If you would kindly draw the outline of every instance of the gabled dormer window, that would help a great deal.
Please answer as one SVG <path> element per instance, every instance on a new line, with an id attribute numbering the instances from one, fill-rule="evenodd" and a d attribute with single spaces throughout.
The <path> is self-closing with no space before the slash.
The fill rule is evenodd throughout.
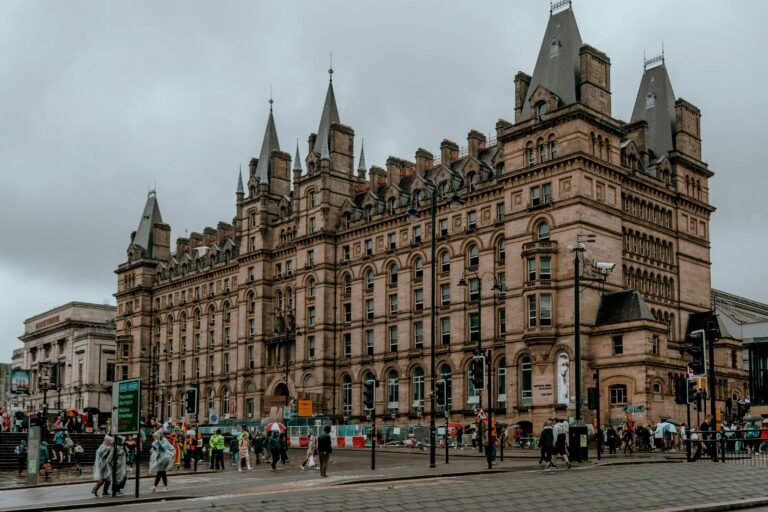
<path id="1" fill-rule="evenodd" d="M 393 197 L 388 200 L 388 210 L 390 214 L 395 214 L 396 206 L 397 208 L 397 203 L 396 198 Z"/>
<path id="2" fill-rule="evenodd" d="M 645 108 L 648 109 L 653 108 L 655 107 L 655 103 L 656 95 L 651 92 L 650 91 L 646 97 Z"/>
<path id="3" fill-rule="evenodd" d="M 560 42 L 556 39 L 551 42 L 550 47 L 550 58 L 553 58 L 558 56 L 559 54 Z"/>

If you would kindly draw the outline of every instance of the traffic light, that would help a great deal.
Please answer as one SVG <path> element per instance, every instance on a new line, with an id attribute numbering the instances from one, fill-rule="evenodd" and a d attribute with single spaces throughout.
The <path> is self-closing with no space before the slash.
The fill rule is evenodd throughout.
<path id="1" fill-rule="evenodd" d="M 688 398 L 688 393 L 686 387 L 685 379 L 681 378 L 675 378 L 675 404 L 685 404 L 689 403 Z"/>
<path id="2" fill-rule="evenodd" d="M 198 397 L 196 388 L 188 388 L 185 393 L 185 409 L 186 413 L 196 415 L 198 411 Z"/>
<path id="3" fill-rule="evenodd" d="M 447 405 L 446 394 L 447 388 L 445 380 L 440 380 L 435 383 L 436 402 L 437 406 L 444 407 Z"/>
<path id="4" fill-rule="evenodd" d="M 473 357 L 470 369 L 473 386 L 475 390 L 481 390 L 485 389 L 485 357 L 482 355 L 477 355 Z"/>
<path id="5" fill-rule="evenodd" d="M 690 333 L 687 337 L 687 339 L 691 344 L 686 350 L 693 358 L 688 365 L 692 371 L 694 376 L 698 377 L 707 376 L 706 343 L 705 330 L 698 330 Z"/>
<path id="6" fill-rule="evenodd" d="M 698 394 L 697 393 L 697 382 L 693 379 L 687 379 L 686 392 L 686 403 L 690 404 L 697 399 Z"/>
<path id="7" fill-rule="evenodd" d="M 363 398 L 364 406 L 365 410 L 375 410 L 375 395 L 376 381 L 372 379 L 364 382 Z"/>

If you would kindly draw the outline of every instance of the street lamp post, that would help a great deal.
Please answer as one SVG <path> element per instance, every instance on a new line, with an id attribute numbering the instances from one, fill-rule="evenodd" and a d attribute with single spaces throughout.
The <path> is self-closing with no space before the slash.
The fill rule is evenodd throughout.
<path id="1" fill-rule="evenodd" d="M 431 241 L 431 258 L 430 315 L 430 375 L 431 383 L 430 404 L 431 408 L 430 421 L 430 451 L 429 468 L 436 468 L 436 381 L 436 317 L 437 313 L 436 300 L 437 269 L 436 252 L 436 224 L 438 189 L 436 183 L 430 182 L 428 188 L 430 192 Z M 408 220 L 417 220 L 420 216 L 417 210 L 413 207 L 408 210 Z M 462 202 L 455 192 L 451 199 L 451 205 L 457 205 Z"/>
<path id="2" fill-rule="evenodd" d="M 276 327 L 273 334 L 280 335 L 281 340 L 280 342 L 284 348 L 284 360 L 283 377 L 286 387 L 285 405 L 288 406 L 290 402 L 290 395 L 288 386 L 288 382 L 290 367 L 290 342 L 293 338 L 294 342 L 297 337 L 301 335 L 301 331 L 293 325 L 287 327 L 281 335 L 280 330 L 279 331 Z"/>
<path id="3" fill-rule="evenodd" d="M 486 355 L 487 365 L 487 374 L 486 385 L 488 397 L 487 426 L 487 443 L 486 445 L 488 466 L 491 470 L 494 445 L 493 436 L 493 408 L 492 359 L 492 349 L 489 349 Z M 465 270 L 464 274 L 473 274 L 478 284 L 478 294 L 477 298 L 478 314 L 478 341 L 476 351 L 478 355 L 483 355 L 482 348 L 481 316 L 482 308 L 482 281 L 484 277 L 491 276 L 494 284 L 491 288 L 494 295 L 494 305 L 495 303 L 495 295 L 500 289 L 496 274 L 492 271 L 487 271 L 480 274 L 474 270 Z M 461 287 L 467 287 L 468 283 L 463 275 L 458 284 Z M 481 453 L 482 451 L 482 435 L 479 435 Z M 481 391 L 478 391 L 480 398 L 480 405 L 482 404 Z M 494 323 L 494 335 L 495 337 L 495 320 Z M 495 306 L 493 313 L 495 316 Z"/>

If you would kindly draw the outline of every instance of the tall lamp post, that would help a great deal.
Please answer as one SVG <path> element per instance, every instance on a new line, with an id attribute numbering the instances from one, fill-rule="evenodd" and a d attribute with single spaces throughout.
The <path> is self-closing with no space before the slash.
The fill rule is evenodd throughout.
<path id="1" fill-rule="evenodd" d="M 438 186 L 431 180 L 427 186 L 430 194 L 431 238 L 431 276 L 430 299 L 430 367 L 431 388 L 430 399 L 431 408 L 430 421 L 430 457 L 429 468 L 436 468 L 436 381 L 436 317 L 437 313 L 436 298 L 437 270 L 436 251 L 436 220 L 437 210 Z M 419 212 L 413 207 L 408 210 L 408 220 L 415 223 L 420 217 Z M 451 207 L 455 207 L 461 204 L 461 200 L 454 190 L 451 200 Z"/>
<path id="2" fill-rule="evenodd" d="M 598 278 L 580 276 L 580 268 L 581 258 L 580 254 L 586 250 L 586 243 L 590 243 L 595 242 L 596 234 L 577 234 L 577 243 L 573 245 L 567 246 L 569 250 L 574 253 L 574 349 L 576 361 L 575 384 L 575 420 L 577 424 L 581 423 L 582 389 L 582 363 L 581 336 L 580 305 L 580 281 L 606 281 L 608 274 L 615 268 L 615 263 L 593 262 L 592 266 L 598 273 Z"/>
<path id="3" fill-rule="evenodd" d="M 146 420 L 148 425 L 155 412 L 156 403 L 155 405 L 155 388 L 158 370 L 158 364 L 155 360 L 155 352 L 150 344 L 147 354 L 147 347 L 142 347 L 142 354 L 149 356 L 149 398 L 147 406 L 147 416 Z"/>
<path id="4" fill-rule="evenodd" d="M 288 381 L 290 366 L 290 342 L 295 341 L 297 337 L 301 335 L 301 331 L 293 325 L 290 325 L 283 331 L 277 328 L 274 329 L 273 334 L 278 336 L 279 343 L 283 345 L 284 355 L 283 379 L 285 383 L 286 387 L 285 405 L 288 406 L 290 402 L 290 395 L 288 385 Z"/>
<path id="5" fill-rule="evenodd" d="M 500 290 L 496 274 L 492 271 L 486 271 L 481 274 L 474 270 L 467 269 L 457 285 L 461 287 L 467 287 L 468 283 L 465 278 L 466 273 L 473 275 L 478 284 L 477 296 L 478 318 L 478 334 L 477 351 L 478 355 L 482 355 L 482 337 L 481 327 L 482 323 L 481 319 L 482 305 L 482 280 L 487 276 L 491 276 L 493 280 L 492 290 L 495 304 L 496 293 Z M 493 408 L 492 364 L 492 349 L 486 355 L 488 369 L 486 383 L 488 398 L 488 402 L 487 421 L 488 425 L 487 432 L 487 456 L 489 469 L 491 469 L 492 463 L 492 454 L 494 446 L 492 426 Z M 495 337 L 495 320 L 494 323 L 494 335 Z M 480 398 L 482 392 L 478 391 Z M 482 439 L 480 443 L 482 450 Z M 495 315 L 495 306 L 493 314 Z M 479 403 L 482 404 L 481 398 Z"/>

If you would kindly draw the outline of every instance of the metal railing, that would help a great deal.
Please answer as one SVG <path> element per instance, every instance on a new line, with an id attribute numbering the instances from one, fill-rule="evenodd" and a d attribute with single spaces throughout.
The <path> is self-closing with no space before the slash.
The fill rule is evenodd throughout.
<path id="1" fill-rule="evenodd" d="M 745 465 L 757 467 L 768 467 L 768 429 L 760 428 L 734 429 L 724 428 L 717 431 L 706 431 L 694 430 L 690 431 L 690 443 L 686 443 L 687 458 L 689 462 L 695 462 L 706 460 L 723 463 Z"/>

